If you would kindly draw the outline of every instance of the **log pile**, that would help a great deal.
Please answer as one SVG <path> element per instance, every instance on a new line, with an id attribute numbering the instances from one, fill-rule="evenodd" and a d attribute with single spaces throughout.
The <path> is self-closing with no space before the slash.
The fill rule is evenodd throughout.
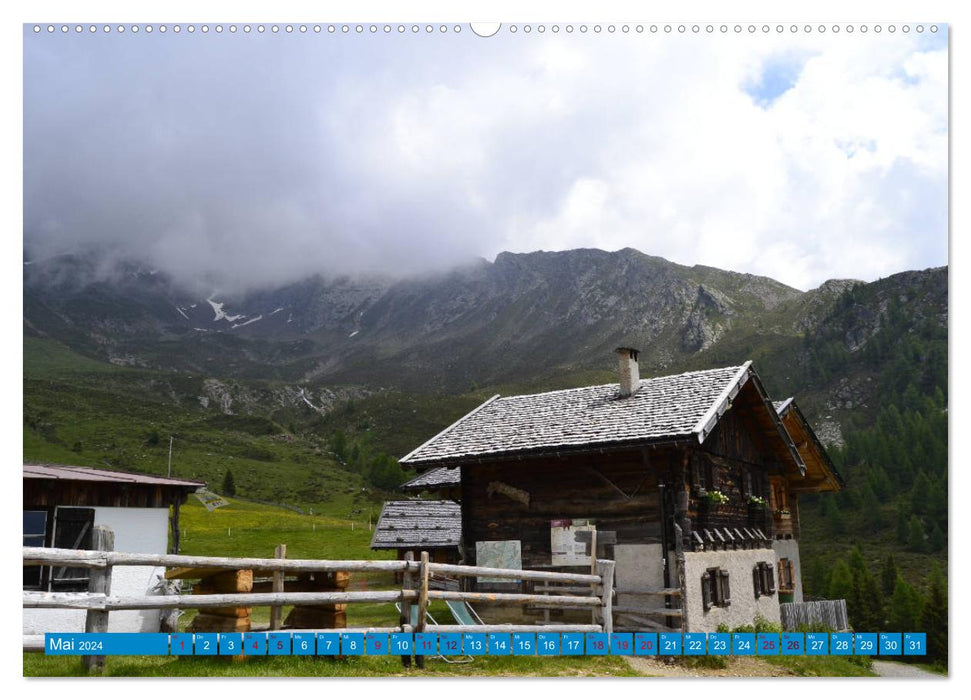
<path id="1" fill-rule="evenodd" d="M 346 627 L 346 603 L 331 603 L 315 605 L 295 605 L 284 621 L 283 629 L 337 629 Z M 301 573 L 294 584 L 287 584 L 287 589 L 305 592 L 343 592 L 348 588 L 350 581 L 350 572 L 345 571 L 329 572 Z"/>

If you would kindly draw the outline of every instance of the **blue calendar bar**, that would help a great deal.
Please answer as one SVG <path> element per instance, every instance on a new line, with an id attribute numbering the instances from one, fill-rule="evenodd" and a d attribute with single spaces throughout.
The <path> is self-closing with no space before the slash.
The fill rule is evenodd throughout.
<path id="1" fill-rule="evenodd" d="M 779 633 L 759 633 L 757 636 L 757 654 L 762 655 L 779 655 L 781 645 Z"/>
<path id="2" fill-rule="evenodd" d="M 634 642 L 632 633 L 614 633 L 610 635 L 610 653 L 613 655 L 623 655 L 625 656 L 634 655 L 634 651 L 633 646 Z"/>
<path id="3" fill-rule="evenodd" d="M 439 635 L 439 652 L 444 656 L 454 656 L 462 654 L 463 644 L 462 635 L 457 633 L 447 633 Z"/>
<path id="4" fill-rule="evenodd" d="M 194 645 L 193 634 L 189 633 L 181 633 L 179 634 L 172 634 L 170 640 L 170 653 L 173 655 L 194 655 Z"/>
<path id="5" fill-rule="evenodd" d="M 218 640 L 219 647 L 217 652 L 221 655 L 241 655 L 243 646 L 243 635 L 240 633 L 219 633 Z"/>
<path id="6" fill-rule="evenodd" d="M 175 633 L 171 634 L 131 633 L 49 633 L 45 635 L 45 653 L 49 655 L 170 655 L 322 656 L 435 655 L 451 656 L 468 655 L 566 656 L 577 655 L 660 656 L 725 655 L 844 655 L 918 656 L 927 655 L 927 633 L 710 633 L 555 633 L 416 633 L 345 633 L 271 632 L 267 633 Z"/>
<path id="7" fill-rule="evenodd" d="M 560 654 L 560 635 L 557 633 L 539 633 L 537 636 L 537 647 L 539 655 L 546 656 L 556 656 Z"/>
<path id="8" fill-rule="evenodd" d="M 488 635 L 488 651 L 490 655 L 511 655 L 512 651 L 512 643 L 510 634 L 500 634 L 492 633 Z"/>
<path id="9" fill-rule="evenodd" d="M 828 655 L 830 647 L 830 635 L 826 633 L 806 633 L 806 654 L 811 655 Z"/>
<path id="10" fill-rule="evenodd" d="M 658 652 L 658 641 L 656 633 L 635 633 L 634 638 L 634 654 L 640 656 L 655 656 Z"/>
<path id="11" fill-rule="evenodd" d="M 276 632 L 268 634 L 267 645 L 267 654 L 273 656 L 288 655 L 292 655 L 291 645 L 292 637 L 292 633 L 281 633 Z"/>
<path id="12" fill-rule="evenodd" d="M 214 633 L 195 633 L 195 655 L 216 655 L 218 652 L 218 634 Z"/>
<path id="13" fill-rule="evenodd" d="M 686 633 L 684 636 L 683 650 L 685 655 L 691 656 L 696 655 L 705 655 L 707 651 L 707 635 L 704 633 Z"/>
<path id="14" fill-rule="evenodd" d="M 391 654 L 400 655 L 410 655 L 413 650 L 413 635 L 404 633 L 392 633 L 389 640 Z"/>
<path id="15" fill-rule="evenodd" d="M 879 655 L 902 655 L 902 635 L 899 633 L 880 633 L 879 638 Z"/>
<path id="16" fill-rule="evenodd" d="M 346 656 L 364 656 L 365 646 L 364 634 L 358 633 L 347 633 L 340 635 L 341 647 L 341 655 Z"/>
<path id="17" fill-rule="evenodd" d="M 267 635 L 264 633 L 244 633 L 243 638 L 243 654 L 250 656 L 263 656 L 267 654 Z"/>
<path id="18" fill-rule="evenodd" d="M 333 633 L 317 633 L 317 655 L 324 656 L 336 656 L 340 654 L 340 635 Z"/>
<path id="19" fill-rule="evenodd" d="M 560 645 L 561 655 L 583 655 L 585 652 L 585 635 L 582 633 L 563 633 L 561 636 Z"/>
<path id="20" fill-rule="evenodd" d="M 169 634 L 135 633 L 46 633 L 44 646 L 46 655 L 169 655 Z"/>
<path id="21" fill-rule="evenodd" d="M 787 632 L 782 634 L 782 655 L 805 655 L 805 639 L 803 633 L 795 633 Z"/>
<path id="22" fill-rule="evenodd" d="M 927 653 L 926 648 L 926 633 L 905 633 L 903 640 L 903 651 L 904 655 L 924 655 Z"/>
<path id="23" fill-rule="evenodd" d="M 603 633 L 586 633 L 586 655 L 607 655 L 609 650 L 609 644 L 608 635 Z"/>
<path id="24" fill-rule="evenodd" d="M 677 656 L 682 654 L 682 635 L 679 633 L 662 633 L 659 633 L 659 651 L 660 655 L 666 655 Z"/>
<path id="25" fill-rule="evenodd" d="M 733 633 L 732 638 L 733 643 L 732 652 L 735 655 L 754 655 L 756 644 L 755 634 L 751 633 Z"/>
<path id="26" fill-rule="evenodd" d="M 463 650 L 466 655 L 475 656 L 488 654 L 488 643 L 487 636 L 483 633 L 465 633 L 463 636 Z"/>
<path id="27" fill-rule="evenodd" d="M 294 633 L 292 636 L 292 651 L 293 655 L 316 655 L 316 639 L 314 633 Z"/>
<path id="28" fill-rule="evenodd" d="M 367 655 L 371 656 L 386 655 L 389 653 L 389 634 L 385 633 L 370 633 L 366 635 L 365 644 Z"/>
<path id="29" fill-rule="evenodd" d="M 708 653 L 711 655 L 730 655 L 732 650 L 732 641 L 730 633 L 710 633 L 708 636 Z"/>

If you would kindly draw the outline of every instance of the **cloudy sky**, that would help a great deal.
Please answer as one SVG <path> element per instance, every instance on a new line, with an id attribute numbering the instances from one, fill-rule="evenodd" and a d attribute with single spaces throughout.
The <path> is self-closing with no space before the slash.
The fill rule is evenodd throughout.
<path id="1" fill-rule="evenodd" d="M 836 276 L 870 280 L 902 270 L 947 264 L 947 39 L 944 27 L 937 33 L 715 35 L 501 33 L 487 40 L 473 36 L 466 25 L 460 34 L 292 34 L 33 34 L 27 26 L 24 38 L 24 247 L 30 259 L 98 246 L 143 259 L 187 281 L 216 280 L 225 288 L 270 286 L 317 272 L 417 274 L 514 251 L 631 247 L 675 261 L 767 275 L 805 290 Z"/>

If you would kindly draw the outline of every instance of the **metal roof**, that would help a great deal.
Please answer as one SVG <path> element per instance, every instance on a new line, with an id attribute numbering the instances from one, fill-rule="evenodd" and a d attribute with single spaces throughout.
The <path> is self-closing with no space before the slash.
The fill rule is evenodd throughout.
<path id="1" fill-rule="evenodd" d="M 375 528 L 370 547 L 374 549 L 393 549 L 413 547 L 430 548 L 458 547 L 461 535 L 461 506 L 450 500 L 408 500 L 385 502 Z"/>
<path id="2" fill-rule="evenodd" d="M 23 479 L 50 479 L 61 480 L 152 485 L 189 488 L 195 489 L 206 485 L 205 482 L 191 480 L 168 478 L 145 474 L 140 474 L 83 467 L 47 464 L 25 464 L 23 466 Z"/>
<path id="3" fill-rule="evenodd" d="M 461 474 L 459 468 L 451 468 L 441 467 L 429 470 L 415 477 L 401 485 L 401 490 L 412 491 L 418 491 L 459 485 L 461 481 Z"/>

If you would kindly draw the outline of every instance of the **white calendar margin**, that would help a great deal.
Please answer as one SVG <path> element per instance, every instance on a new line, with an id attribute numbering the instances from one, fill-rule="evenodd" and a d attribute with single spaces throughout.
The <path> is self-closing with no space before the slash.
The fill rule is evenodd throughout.
<path id="1" fill-rule="evenodd" d="M 2 52 L 5 136 L 0 161 L 4 164 L 3 199 L 5 218 L 2 285 L 3 318 L 16 318 L 22 311 L 22 24 L 32 22 L 311 22 L 484 21 L 566 23 L 592 22 L 711 23 L 745 22 L 850 23 L 950 23 L 951 97 L 951 193 L 969 191 L 967 138 L 954 126 L 969 122 L 967 91 L 961 92 L 959 78 L 968 76 L 966 37 L 971 37 L 971 21 L 963 22 L 959 3 L 942 0 L 888 0 L 870 4 L 833 0 L 818 0 L 797 4 L 763 0 L 728 3 L 707 0 L 665 5 L 606 0 L 585 3 L 572 0 L 529 5 L 511 0 L 466 3 L 440 0 L 393 1 L 389 0 L 337 4 L 291 0 L 275 0 L 271 3 L 242 0 L 220 6 L 185 0 L 137 3 L 114 0 L 76 1 L 58 0 L 3 7 Z M 21 428 L 22 376 L 12 368 L 22 367 L 22 343 L 4 343 L 2 348 L 5 373 L 3 389 L 4 461 L 8 465 L 22 458 Z M 269 689 L 267 683 L 286 682 L 283 692 L 391 692 L 392 679 L 376 680 L 382 685 L 366 688 L 350 679 L 278 679 L 247 683 L 247 679 L 226 679 L 237 697 L 264 697 Z M 959 274 L 952 276 L 951 298 L 960 302 L 951 308 L 951 357 L 968 356 L 968 302 L 971 292 L 962 264 L 967 256 L 960 236 L 950 235 L 949 265 L 958 264 Z M 803 681 L 792 679 L 737 681 L 718 685 L 718 694 L 750 696 L 768 683 L 798 699 L 836 690 L 860 690 L 862 681 Z M 948 695 L 958 687 L 954 680 L 968 675 L 963 659 L 969 645 L 957 643 L 969 615 L 959 596 L 950 596 L 951 682 L 934 684 L 934 693 Z M 589 683 L 503 679 L 502 687 L 476 685 L 483 693 L 504 692 L 514 684 L 517 690 L 534 693 L 548 684 L 559 700 L 590 696 Z M 950 363 L 952 426 L 960 426 L 969 415 L 961 399 L 968 394 L 968 371 L 963 363 Z M 480 679 L 430 679 L 408 689 L 452 693 L 456 684 L 467 690 Z M 110 699 L 126 697 L 137 684 L 145 693 L 147 680 L 101 683 L 96 690 Z M 971 237 L 971 218 L 952 196 L 950 229 Z M 966 470 L 956 463 L 950 473 L 952 498 L 971 491 Z M 621 685 L 614 679 L 611 692 L 643 692 L 642 683 L 677 682 L 684 679 L 631 679 Z M 212 680 L 179 679 L 180 687 L 205 693 L 220 692 Z M 950 509 L 951 542 L 957 541 L 968 525 L 959 509 Z M 6 659 L 18 659 L 20 635 L 11 629 L 3 638 Z M 950 558 L 949 581 L 966 580 L 967 560 Z M 9 575 L 3 582 L 8 602 L 19 599 L 20 589 Z M 33 693 L 51 681 L 29 680 L 16 676 L 22 690 Z M 3 515 L 7 533 L 17 530 L 16 511 L 9 508 Z M 908 695 L 922 690 L 914 682 L 893 686 Z M 17 675 L 16 663 L 7 663 L 4 672 Z M 885 693 L 889 681 L 874 680 Z M 4 478 L 19 479 L 11 468 Z M 20 547 L 8 536 L 7 547 Z M 164 686 L 155 692 L 170 692 Z"/>

